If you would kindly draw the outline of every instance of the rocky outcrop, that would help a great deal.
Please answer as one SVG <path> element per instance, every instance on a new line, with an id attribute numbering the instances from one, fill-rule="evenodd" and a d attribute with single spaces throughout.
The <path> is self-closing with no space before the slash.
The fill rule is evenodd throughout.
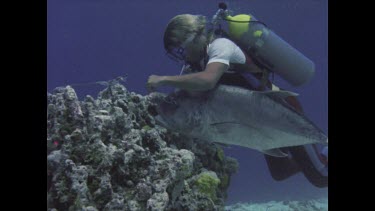
<path id="1" fill-rule="evenodd" d="M 143 96 L 129 91 L 118 82 L 109 86 L 98 94 L 97 100 L 87 95 L 83 101 L 79 101 L 73 88 L 69 86 L 62 88 L 57 88 L 51 93 L 47 94 L 48 109 L 47 114 L 47 209 L 52 210 L 201 210 L 224 210 L 224 202 L 231 175 L 236 172 L 238 164 L 233 158 L 226 157 L 220 147 L 210 143 L 189 139 L 155 124 L 155 107 L 151 102 L 149 96 Z"/>

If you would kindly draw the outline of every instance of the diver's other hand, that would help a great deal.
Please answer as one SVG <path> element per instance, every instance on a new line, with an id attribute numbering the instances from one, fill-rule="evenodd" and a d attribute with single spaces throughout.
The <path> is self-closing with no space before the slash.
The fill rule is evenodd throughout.
<path id="1" fill-rule="evenodd" d="M 151 92 L 153 91 L 158 87 L 162 85 L 163 79 L 164 77 L 162 76 L 152 75 L 150 76 L 149 77 L 147 83 L 147 89 Z"/>

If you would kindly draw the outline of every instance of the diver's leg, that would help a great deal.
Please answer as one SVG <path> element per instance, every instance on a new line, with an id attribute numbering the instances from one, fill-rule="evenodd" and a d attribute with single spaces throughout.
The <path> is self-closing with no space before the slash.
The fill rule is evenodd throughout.
<path id="1" fill-rule="evenodd" d="M 299 165 L 302 171 L 305 176 L 314 186 L 319 187 L 327 187 L 328 185 L 328 171 L 326 167 L 323 162 L 319 160 L 318 156 L 319 156 L 316 152 L 312 152 L 314 145 L 307 145 L 305 146 L 298 146 L 290 147 L 289 149 L 293 158 Z"/>
<path id="2" fill-rule="evenodd" d="M 273 179 L 277 181 L 279 181 L 284 180 L 294 175 L 299 172 L 301 170 L 296 162 L 288 156 L 289 157 L 275 157 L 264 154 L 268 167 L 269 170 Z M 281 151 L 285 152 L 287 151 L 283 150 Z"/>

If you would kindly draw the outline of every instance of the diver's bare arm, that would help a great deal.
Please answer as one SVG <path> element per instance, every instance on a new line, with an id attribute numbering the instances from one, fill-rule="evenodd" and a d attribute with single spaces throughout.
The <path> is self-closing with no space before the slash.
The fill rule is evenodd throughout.
<path id="1" fill-rule="evenodd" d="M 228 69 L 228 65 L 222 63 L 216 62 L 208 64 L 205 70 L 201 72 L 189 74 L 178 76 L 164 76 L 162 82 L 163 85 L 168 85 L 176 87 L 182 89 L 190 91 L 205 91 L 214 88 L 217 82 L 225 71 Z"/>

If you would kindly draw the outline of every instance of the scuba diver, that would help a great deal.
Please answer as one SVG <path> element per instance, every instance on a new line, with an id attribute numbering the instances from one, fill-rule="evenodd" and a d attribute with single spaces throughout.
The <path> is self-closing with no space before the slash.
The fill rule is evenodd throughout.
<path id="1" fill-rule="evenodd" d="M 269 80 L 271 74 L 276 73 L 291 84 L 297 86 L 304 84 L 314 76 L 314 63 L 284 41 L 273 32 L 263 23 L 257 20 L 251 15 L 244 15 L 230 16 L 225 3 L 219 3 L 219 9 L 210 22 L 207 21 L 205 16 L 187 14 L 177 15 L 169 21 L 164 34 L 164 46 L 167 56 L 183 65 L 179 76 L 168 76 L 150 75 L 146 86 L 150 92 L 161 86 L 172 86 L 178 89 L 182 89 L 192 93 L 196 91 L 206 91 L 212 89 L 219 84 L 238 86 L 252 90 L 262 91 L 267 90 L 282 90 Z M 283 180 L 301 171 L 309 181 L 316 187 L 328 187 L 328 148 L 319 149 L 317 145 L 306 145 L 301 146 L 285 147 L 280 149 L 289 156 L 285 157 L 274 157 L 264 154 L 271 176 L 278 181 Z M 295 97 L 291 96 L 285 99 L 296 111 L 302 113 L 302 107 Z M 229 27 L 229 33 L 225 32 L 219 22 L 225 20 Z"/>

